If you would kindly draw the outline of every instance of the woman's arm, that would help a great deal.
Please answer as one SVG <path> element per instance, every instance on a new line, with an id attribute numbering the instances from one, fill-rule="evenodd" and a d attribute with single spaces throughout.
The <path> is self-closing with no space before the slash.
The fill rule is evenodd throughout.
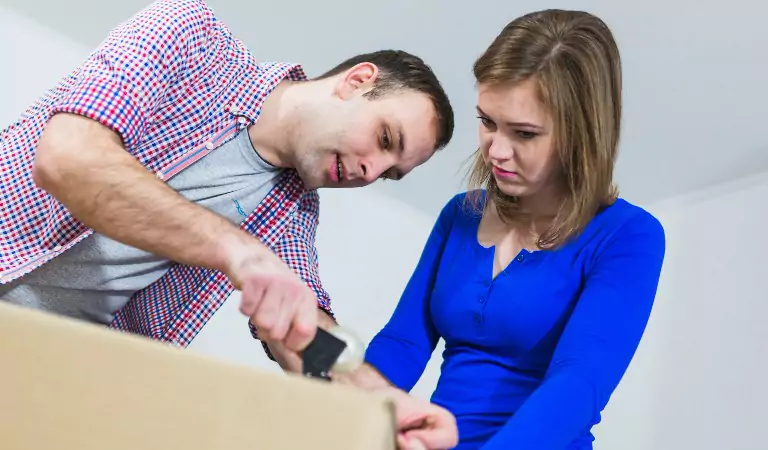
<path id="1" fill-rule="evenodd" d="M 381 376 L 397 387 L 406 391 L 410 391 L 422 374 L 440 337 L 431 320 L 429 308 L 430 296 L 440 259 L 457 210 L 464 196 L 458 195 L 448 202 L 441 212 L 426 243 L 417 266 L 409 281 L 393 314 L 388 322 L 369 344 L 366 354 L 366 362 L 377 370 L 365 369 L 369 376 Z"/>
<path id="2" fill-rule="evenodd" d="M 518 448 L 532 450 L 563 449 L 576 438 L 583 429 L 595 423 L 626 370 L 635 352 L 648 321 L 656 293 L 665 252 L 665 236 L 661 224 L 650 214 L 644 212 L 629 220 L 617 233 L 613 241 L 598 254 L 586 280 L 581 296 L 562 335 L 543 383 L 530 397 L 502 429 L 482 449 L 487 450 Z"/>

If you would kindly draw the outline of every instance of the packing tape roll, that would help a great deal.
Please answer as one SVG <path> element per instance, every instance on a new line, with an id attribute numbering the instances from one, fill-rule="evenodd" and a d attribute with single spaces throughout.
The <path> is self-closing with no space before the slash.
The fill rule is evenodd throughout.
<path id="1" fill-rule="evenodd" d="M 350 330 L 337 325 L 327 331 L 334 336 L 346 343 L 346 347 L 336 361 L 331 370 L 340 373 L 348 373 L 352 372 L 361 366 L 364 361 L 365 347 L 359 337 Z"/>

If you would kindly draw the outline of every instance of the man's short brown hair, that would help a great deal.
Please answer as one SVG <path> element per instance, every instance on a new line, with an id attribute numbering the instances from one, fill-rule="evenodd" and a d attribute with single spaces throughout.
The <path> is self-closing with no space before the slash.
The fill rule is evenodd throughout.
<path id="1" fill-rule="evenodd" d="M 436 149 L 441 149 L 449 143 L 452 137 L 454 126 L 454 113 L 448 97 L 437 77 L 429 66 L 420 58 L 407 52 L 399 50 L 381 50 L 374 52 L 357 55 L 344 61 L 320 76 L 316 79 L 328 78 L 343 72 L 361 63 L 370 63 L 376 65 L 379 70 L 379 75 L 374 84 L 374 88 L 364 95 L 370 99 L 376 99 L 400 90 L 412 90 L 427 95 L 431 100 L 437 114 L 437 132 Z"/>

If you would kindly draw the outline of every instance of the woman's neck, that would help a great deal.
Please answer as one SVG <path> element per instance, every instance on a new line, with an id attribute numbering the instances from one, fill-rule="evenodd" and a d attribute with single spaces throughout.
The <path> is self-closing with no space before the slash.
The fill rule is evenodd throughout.
<path id="1" fill-rule="evenodd" d="M 556 189 L 552 188 L 538 192 L 531 196 L 517 198 L 518 210 L 522 213 L 519 221 L 520 225 L 525 227 L 528 231 L 538 237 L 544 234 L 560 211 L 562 195 Z"/>

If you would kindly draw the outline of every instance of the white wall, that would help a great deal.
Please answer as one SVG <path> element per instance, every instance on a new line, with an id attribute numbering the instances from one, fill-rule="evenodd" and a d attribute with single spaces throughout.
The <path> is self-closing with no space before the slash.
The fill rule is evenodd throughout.
<path id="1" fill-rule="evenodd" d="M 768 430 L 764 424 L 764 407 L 768 401 L 768 364 L 765 360 L 768 329 L 764 325 L 768 312 L 768 294 L 765 289 L 768 275 L 766 224 L 768 220 L 768 172 L 648 207 L 664 222 L 668 241 L 668 252 L 657 301 L 647 335 L 629 372 L 606 412 L 604 424 L 599 427 L 600 449 L 645 450 L 707 449 L 754 450 L 766 448 Z"/>
<path id="2" fill-rule="evenodd" d="M 762 324 L 768 296 L 764 291 L 768 265 L 761 256 L 768 243 L 763 230 L 768 219 L 768 173 L 648 207 L 665 223 L 668 240 L 668 253 L 657 303 L 645 338 L 627 375 L 605 413 L 603 424 L 597 427 L 597 449 L 647 450 L 712 449 L 742 450 L 763 448 L 768 436 L 760 407 L 768 402 L 763 343 L 768 341 L 768 331 Z M 410 275 L 435 219 L 379 193 L 375 188 L 322 192 L 322 216 L 318 239 L 321 272 L 340 319 L 367 340 L 385 323 Z M 28 104 L 86 57 L 90 50 L 0 7 L 0 45 L 3 69 L 0 74 L 0 128 L 13 120 Z M 260 346 L 250 338 L 243 318 L 237 313 L 237 296 L 233 296 L 191 346 L 191 350 L 210 354 L 232 361 L 277 372 L 277 366 L 265 358 Z M 438 375 L 439 357 L 434 358 L 414 393 L 428 397 Z M 349 244 L 349 250 L 340 251 L 340 244 Z"/>
<path id="3" fill-rule="evenodd" d="M 88 56 L 90 50 L 76 43 L 65 36 L 52 31 L 9 9 L 0 6 L 0 66 L 4 70 L 0 70 L 0 130 L 11 123 L 35 100 L 46 90 L 53 86 Z"/>

